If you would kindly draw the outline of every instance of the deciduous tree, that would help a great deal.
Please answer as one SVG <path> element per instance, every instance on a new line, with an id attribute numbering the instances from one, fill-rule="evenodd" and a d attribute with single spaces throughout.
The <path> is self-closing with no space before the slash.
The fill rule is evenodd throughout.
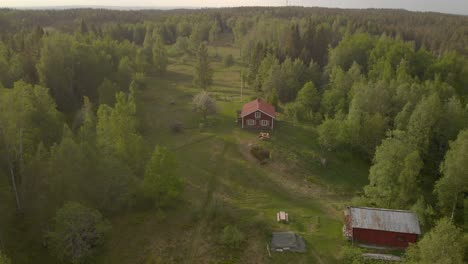
<path id="1" fill-rule="evenodd" d="M 102 216 L 97 210 L 86 207 L 78 203 L 68 202 L 62 208 L 58 210 L 54 219 L 54 224 L 52 230 L 46 234 L 53 254 L 62 261 L 74 263 L 74 264 L 83 263 L 93 255 L 98 247 L 104 243 L 105 235 L 111 227 L 109 223 Z"/>
<path id="2" fill-rule="evenodd" d="M 456 140 L 450 143 L 450 148 L 447 152 L 444 160 L 441 166 L 441 172 L 443 176 L 436 184 L 435 188 L 442 211 L 447 215 L 451 215 L 452 219 L 454 216 L 457 202 L 462 194 L 468 192 L 468 130 L 462 130 L 459 134 Z"/>
<path id="3" fill-rule="evenodd" d="M 424 236 L 418 243 L 411 246 L 407 251 L 405 256 L 407 263 L 416 264 L 434 263 L 445 264 L 460 264 L 464 263 L 463 260 L 464 251 L 463 238 L 461 231 L 446 218 L 442 218 L 431 231 L 424 235 Z"/>
<path id="4" fill-rule="evenodd" d="M 176 199 L 177 199 L 182 190 L 182 179 L 178 173 L 177 168 L 177 163 L 173 154 L 171 153 L 165 148 L 157 146 L 154 151 L 150 160 L 146 166 L 146 169 L 143 182 L 143 189 L 146 196 L 153 201 L 156 207 L 160 208 L 168 205 Z"/>
<path id="5" fill-rule="evenodd" d="M 207 92 L 206 91 L 202 91 L 194 97 L 192 102 L 194 110 L 202 114 L 202 115 L 205 121 L 206 117 L 211 114 L 215 114 L 217 111 L 217 106 L 215 100 L 211 98 Z"/>
<path id="6" fill-rule="evenodd" d="M 157 36 L 155 39 L 155 43 L 154 43 L 152 52 L 153 56 L 153 64 L 158 74 L 163 75 L 166 71 L 168 63 L 168 59 L 166 49 L 161 37 Z"/>
<path id="7" fill-rule="evenodd" d="M 207 47 L 203 42 L 199 47 L 196 56 L 196 62 L 195 67 L 194 78 L 193 83 L 197 86 L 205 90 L 206 89 L 212 84 L 213 72 L 210 66 Z"/>

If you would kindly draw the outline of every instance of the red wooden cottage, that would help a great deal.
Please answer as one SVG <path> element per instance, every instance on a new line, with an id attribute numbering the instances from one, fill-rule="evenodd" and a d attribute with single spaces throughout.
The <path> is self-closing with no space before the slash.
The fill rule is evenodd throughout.
<path id="1" fill-rule="evenodd" d="M 267 129 L 272 130 L 274 126 L 274 121 L 276 117 L 276 112 L 274 106 L 260 99 L 255 100 L 245 104 L 242 109 L 239 119 L 240 119 L 242 128 L 261 129 Z"/>
<path id="2" fill-rule="evenodd" d="M 404 248 L 408 247 L 409 243 L 416 243 L 421 232 L 418 219 L 416 215 L 409 211 L 374 208 L 358 207 L 347 207 L 345 211 L 345 225 L 343 230 L 346 237 L 354 242 L 365 244 L 389 247 Z"/>

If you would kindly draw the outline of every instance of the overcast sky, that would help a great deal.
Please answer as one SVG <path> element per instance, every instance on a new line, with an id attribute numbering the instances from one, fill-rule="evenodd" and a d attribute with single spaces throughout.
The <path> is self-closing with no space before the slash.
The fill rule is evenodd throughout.
<path id="1" fill-rule="evenodd" d="M 245 6 L 273 6 L 286 5 L 286 0 L 137 0 L 98 0 L 100 1 L 92 0 L 0 0 L 0 7 L 23 7 L 46 6 L 67 6 L 72 5 L 97 6 L 126 6 L 133 7 L 137 6 L 148 7 L 220 7 Z M 349 8 L 399 8 L 418 11 L 433 11 L 447 13 L 464 14 L 468 15 L 468 0 L 288 0 L 292 5 Z"/>

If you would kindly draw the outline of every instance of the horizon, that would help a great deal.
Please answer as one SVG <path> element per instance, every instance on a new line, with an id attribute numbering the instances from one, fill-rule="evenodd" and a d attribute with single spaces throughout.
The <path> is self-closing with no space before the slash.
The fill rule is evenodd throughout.
<path id="1" fill-rule="evenodd" d="M 72 0 L 68 1 L 46 0 L 4 0 L 0 7 L 1 8 L 24 9 L 28 10 L 41 9 L 66 9 L 95 8 L 125 10 L 147 10 L 151 9 L 160 10 L 185 9 L 222 8 L 249 7 L 286 7 L 284 6 L 331 8 L 348 9 L 384 9 L 405 10 L 415 12 L 432 12 L 459 15 L 468 15 L 468 4 L 460 0 L 451 0 L 450 3 L 441 3 L 436 0 L 427 1 L 419 0 L 408 1 L 400 0 L 391 1 L 385 0 L 372 1 L 370 0 L 357 0 L 353 1 L 335 0 L 330 1 L 324 0 L 275 0 L 271 1 L 259 0 L 253 0 L 248 2 L 247 0 L 229 0 L 219 4 L 213 0 L 204 0 L 202 5 L 198 3 L 201 1 L 187 0 L 174 0 L 170 2 L 165 0 L 160 1 L 155 5 L 152 0 L 141 0 L 139 5 L 135 5 L 131 2 L 127 0 L 114 1 L 110 2 L 110 0 L 100 1 L 102 4 L 91 3 L 87 0 Z"/>

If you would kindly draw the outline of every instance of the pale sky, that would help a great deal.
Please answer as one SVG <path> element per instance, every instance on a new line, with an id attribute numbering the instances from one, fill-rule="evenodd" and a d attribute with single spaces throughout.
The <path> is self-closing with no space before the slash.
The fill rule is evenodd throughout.
<path id="1" fill-rule="evenodd" d="M 103 0 L 99 1 L 85 0 L 0 0 L 0 7 L 28 7 L 61 6 L 79 5 L 80 6 L 118 6 L 123 7 L 127 6 L 132 7 L 138 6 L 145 7 L 221 7 L 246 6 L 273 6 L 286 5 L 286 0 L 137 0 Z M 288 0 L 292 5 L 349 8 L 399 8 L 417 11 L 431 11 L 447 13 L 463 14 L 468 15 L 468 0 Z"/>

